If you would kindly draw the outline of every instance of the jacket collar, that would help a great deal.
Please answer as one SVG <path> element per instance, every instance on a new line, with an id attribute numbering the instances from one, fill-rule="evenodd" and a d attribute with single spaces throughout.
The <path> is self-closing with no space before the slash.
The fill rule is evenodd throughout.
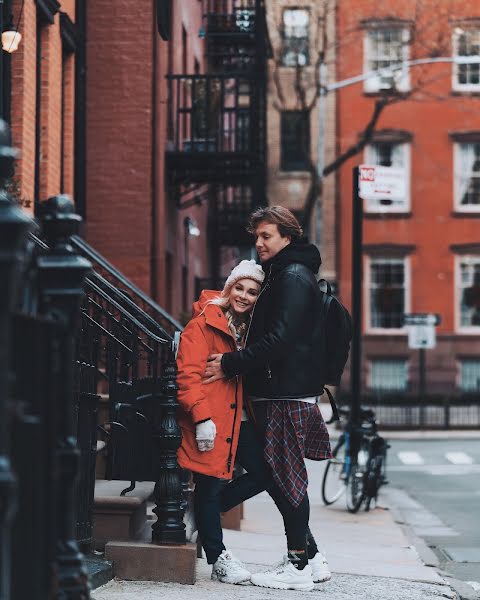
<path id="1" fill-rule="evenodd" d="M 205 320 L 208 325 L 228 335 L 233 338 L 232 332 L 229 329 L 227 320 L 225 314 L 222 309 L 218 305 L 212 304 L 208 304 L 204 310 Z"/>

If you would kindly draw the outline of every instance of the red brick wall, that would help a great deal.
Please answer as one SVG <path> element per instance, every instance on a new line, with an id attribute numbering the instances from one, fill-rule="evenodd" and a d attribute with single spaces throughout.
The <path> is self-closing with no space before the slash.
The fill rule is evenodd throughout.
<path id="1" fill-rule="evenodd" d="M 62 129 L 62 44 L 60 33 L 60 20 L 58 12 L 53 23 L 42 25 L 41 53 L 42 61 L 41 65 L 40 156 L 40 197 L 36 200 L 43 200 L 50 196 L 61 192 L 61 166 L 62 130 L 64 135 L 64 188 L 67 193 L 73 194 L 73 167 L 74 141 L 73 137 L 74 117 L 74 57 L 69 58 L 66 72 L 64 96 L 65 104 L 65 116 Z M 18 51 L 12 55 L 12 128 L 14 143 L 21 149 L 21 156 L 16 167 L 15 177 L 18 187 L 18 193 L 28 211 L 33 213 L 33 205 L 35 185 L 35 142 L 36 114 L 37 8 L 35 0 L 26 0 L 19 26 L 22 38 Z M 15 19 L 19 18 L 22 0 L 13 0 L 12 11 Z M 75 0 L 70 0 L 61 10 L 67 11 L 74 21 Z"/>
<path id="2" fill-rule="evenodd" d="M 385 109 L 376 129 L 403 129 L 412 133 L 411 154 L 411 216 L 403 218 L 366 218 L 364 225 L 364 244 L 396 243 L 416 246 L 411 258 L 411 312 L 438 312 L 444 320 L 438 330 L 440 338 L 437 350 L 428 351 L 428 359 L 433 385 L 439 391 L 454 385 L 455 354 L 461 351 L 478 355 L 478 337 L 461 337 L 454 334 L 454 256 L 449 245 L 478 241 L 478 219 L 470 217 L 460 218 L 453 217 L 453 146 L 449 132 L 473 129 L 480 130 L 479 99 L 468 95 L 454 95 L 451 90 L 451 68 L 447 65 L 431 65 L 426 69 L 410 69 L 412 85 L 420 84 L 420 78 L 431 80 L 413 100 L 401 101 Z M 356 0 L 338 5 L 338 39 L 342 41 L 338 54 L 338 80 L 360 74 L 363 70 L 363 31 L 359 25 L 363 19 L 388 17 L 414 19 L 415 8 L 421 5 L 420 18 L 415 25 L 415 41 L 412 57 L 422 57 L 429 51 L 425 44 L 435 47 L 436 41 L 446 35 L 446 46 L 440 54 L 451 55 L 450 35 L 455 19 L 478 16 L 478 1 L 454 0 L 445 4 L 432 1 L 378 2 L 371 0 Z M 341 89 L 337 97 L 339 148 L 342 152 L 356 141 L 372 114 L 374 98 L 364 94 L 362 83 Z M 347 162 L 338 174 L 340 198 L 340 244 L 339 261 L 341 299 L 349 306 L 351 293 L 351 168 L 364 161 L 362 153 Z M 372 335 L 365 340 L 365 357 L 382 349 L 385 355 L 414 356 L 408 349 L 405 337 Z M 417 377 L 415 368 L 411 374 L 414 381 Z"/>
<path id="3" fill-rule="evenodd" d="M 188 215 L 196 219 L 202 231 L 201 238 L 190 240 L 189 301 L 193 300 L 194 275 L 205 277 L 208 273 L 205 218 L 206 207 L 179 212 L 175 195 L 168 189 L 164 167 L 167 129 L 167 87 L 165 77 L 168 71 L 170 52 L 174 73 L 182 73 L 182 25 L 187 31 L 187 70 L 193 73 L 194 58 L 203 63 L 203 44 L 198 35 L 201 22 L 201 4 L 196 0 L 184 0 L 173 3 L 172 34 L 169 42 L 162 41 L 156 30 L 154 4 L 133 6 L 124 0 L 118 0 L 113 11 L 109 2 L 101 0 L 89 6 L 87 40 L 87 156 L 86 227 L 88 241 L 130 278 L 167 308 L 169 303 L 175 317 L 181 314 L 181 272 L 184 261 L 185 238 L 183 220 Z M 166 271 L 167 251 L 171 256 L 171 274 Z"/>

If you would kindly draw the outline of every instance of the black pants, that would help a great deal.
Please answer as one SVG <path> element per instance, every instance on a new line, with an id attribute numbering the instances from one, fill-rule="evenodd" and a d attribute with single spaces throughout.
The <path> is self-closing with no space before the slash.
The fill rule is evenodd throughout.
<path id="1" fill-rule="evenodd" d="M 309 551 L 317 547 L 308 527 L 310 507 L 307 493 L 300 505 L 296 509 L 291 505 L 274 482 L 270 468 L 264 459 L 262 436 L 250 421 L 241 424 L 236 460 L 247 472 L 226 485 L 216 478 L 195 474 L 195 489 L 194 506 L 198 530 L 209 564 L 214 563 L 224 548 L 220 516 L 220 512 L 226 512 L 235 506 L 265 490 L 269 493 L 277 506 L 283 518 L 288 548 L 298 550 L 305 548 L 307 537 L 310 546 Z"/>

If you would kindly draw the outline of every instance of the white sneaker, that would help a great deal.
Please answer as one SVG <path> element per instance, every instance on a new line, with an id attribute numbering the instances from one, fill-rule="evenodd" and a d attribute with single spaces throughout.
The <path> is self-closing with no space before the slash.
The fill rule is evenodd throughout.
<path id="1" fill-rule="evenodd" d="M 311 566 L 308 564 L 303 570 L 299 570 L 289 561 L 287 556 L 285 556 L 283 562 L 278 564 L 266 571 L 261 573 L 256 573 L 251 576 L 251 583 L 257 586 L 276 589 L 293 590 L 310 591 L 314 589 L 314 584 Z"/>
<path id="2" fill-rule="evenodd" d="M 223 550 L 221 554 L 213 565 L 211 577 L 212 580 L 217 580 L 224 583 L 235 584 L 245 582 L 250 580 L 251 574 L 245 567 L 242 562 L 238 559 L 228 550 Z"/>
<path id="3" fill-rule="evenodd" d="M 331 574 L 328 563 L 324 555 L 319 552 L 318 551 L 314 558 L 309 560 L 309 564 L 312 568 L 313 582 L 318 583 L 325 582 L 331 579 Z"/>

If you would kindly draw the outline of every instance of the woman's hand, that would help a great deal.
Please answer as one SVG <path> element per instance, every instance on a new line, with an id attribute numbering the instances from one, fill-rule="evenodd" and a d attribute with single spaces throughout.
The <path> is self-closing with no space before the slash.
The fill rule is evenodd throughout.
<path id="1" fill-rule="evenodd" d="M 196 439 L 198 450 L 201 452 L 208 451 L 212 450 L 214 446 L 214 442 L 216 435 L 216 427 L 214 423 L 211 419 L 196 424 Z"/>
<path id="2" fill-rule="evenodd" d="M 221 362 L 223 354 L 213 354 L 209 356 L 204 375 L 203 383 L 208 384 L 225 377 L 224 373 L 221 366 Z"/>

